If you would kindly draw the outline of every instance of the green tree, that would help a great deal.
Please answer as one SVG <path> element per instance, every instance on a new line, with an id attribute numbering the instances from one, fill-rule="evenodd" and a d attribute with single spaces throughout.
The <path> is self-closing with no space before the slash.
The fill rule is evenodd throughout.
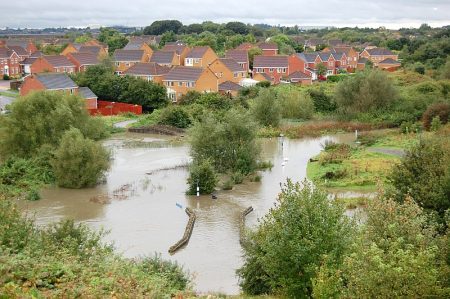
<path id="1" fill-rule="evenodd" d="M 75 188 L 90 187 L 96 185 L 97 183 L 109 166 L 109 154 L 101 145 L 90 139 L 84 137 L 80 130 L 73 128 L 64 133 L 60 143 L 54 154 L 54 159 L 51 164 L 53 168 L 57 183 L 60 187 Z"/>
<path id="2" fill-rule="evenodd" d="M 253 48 L 252 48 L 248 51 L 249 61 L 250 68 L 254 68 L 253 67 L 254 56 L 261 55 L 262 55 L 262 49 L 258 48 L 260 47 L 255 47 Z"/>
<path id="3" fill-rule="evenodd" d="M 162 34 L 161 39 L 159 45 L 161 47 L 163 47 L 166 43 L 171 42 L 175 42 L 177 40 L 176 37 L 175 33 L 172 31 L 167 31 Z"/>
<path id="4" fill-rule="evenodd" d="M 410 199 L 405 200 L 403 205 L 390 200 L 375 199 L 369 203 L 367 211 L 367 220 L 356 236 L 355 242 L 351 245 L 350 250 L 339 267 L 333 268 L 326 264 L 322 265 L 317 276 L 314 280 L 313 298 L 423 298 L 427 297 L 436 298 L 448 297 L 450 289 L 446 283 L 449 268 L 440 253 L 448 251 L 439 237 L 435 238 L 435 230 L 420 207 Z"/>
<path id="5" fill-rule="evenodd" d="M 195 123 L 189 132 L 191 149 L 191 155 L 194 161 L 198 161 L 209 160 L 212 164 L 217 172 L 222 173 L 234 173 L 239 172 L 243 174 L 248 174 L 254 171 L 257 166 L 257 161 L 260 155 L 260 147 L 256 140 L 257 126 L 244 110 L 235 108 L 225 112 L 223 117 L 208 115 L 204 116 L 202 121 Z"/>
<path id="6" fill-rule="evenodd" d="M 225 29 L 231 30 L 233 32 L 237 34 L 241 34 L 244 35 L 248 33 L 249 32 L 246 24 L 245 24 L 241 22 L 229 22 L 225 25 Z"/>
<path id="7" fill-rule="evenodd" d="M 99 41 L 107 44 L 109 53 L 114 53 L 115 50 L 123 48 L 128 43 L 128 39 L 123 35 L 116 30 L 111 28 L 102 28 L 104 27 L 100 28 L 100 33 L 98 37 Z"/>
<path id="8" fill-rule="evenodd" d="M 302 186 L 298 183 L 294 183 L 288 180 L 282 189 L 276 204 L 262 220 L 256 231 L 249 234 L 248 239 L 244 244 L 244 265 L 238 271 L 241 281 L 241 286 L 246 293 L 253 294 L 271 293 L 284 295 L 291 298 L 306 298 L 312 295 L 312 281 L 316 276 L 317 268 L 326 260 L 327 264 L 335 265 L 341 262 L 353 232 L 351 223 L 344 213 L 343 208 L 328 199 L 327 193 L 315 188 L 305 181 Z"/>
<path id="9" fill-rule="evenodd" d="M 180 128 L 186 128 L 190 126 L 192 122 L 191 118 L 189 114 L 184 107 L 185 106 L 177 106 L 173 105 L 175 106 L 170 106 L 163 110 L 160 117 L 159 123 L 162 124 L 169 125 Z"/>
<path id="10" fill-rule="evenodd" d="M 318 64 L 317 65 L 317 75 L 320 76 L 325 76 L 327 73 L 327 68 L 325 64 L 324 63 L 320 63 Z"/>
<path id="11" fill-rule="evenodd" d="M 264 88 L 259 91 L 258 97 L 254 99 L 253 104 L 251 108 L 252 114 L 255 119 L 259 123 L 263 126 L 268 126 L 277 127 L 281 120 L 282 112 L 280 104 L 274 91 L 270 89 Z"/>
<path id="12" fill-rule="evenodd" d="M 100 119 L 92 117 L 87 113 L 85 101 L 76 96 L 58 92 L 47 91 L 33 92 L 24 97 L 18 98 L 10 107 L 11 113 L 6 117 L 0 117 L 0 151 L 3 156 L 7 156 L 14 155 L 24 157 L 28 157 L 34 155 L 43 145 L 57 146 L 61 138 L 65 131 L 72 127 L 79 129 L 86 138 L 97 140 L 106 136 L 106 128 L 104 122 Z"/>
<path id="13" fill-rule="evenodd" d="M 406 196 L 411 196 L 418 204 L 422 208 L 428 211 L 437 213 L 440 218 L 444 220 L 444 215 L 446 210 L 450 209 L 450 179 L 450 149 L 443 141 L 436 138 L 429 138 L 427 139 L 422 139 L 406 153 L 400 164 L 394 166 L 393 171 L 389 178 L 389 180 L 393 187 L 389 195 L 398 202 L 403 202 Z"/>
<path id="14" fill-rule="evenodd" d="M 358 73 L 338 83 L 335 94 L 335 99 L 339 109 L 343 112 L 349 114 L 363 112 L 373 112 L 379 110 L 386 110 L 393 103 L 397 96 L 397 91 L 392 82 L 383 71 L 373 70 Z"/>
<path id="15" fill-rule="evenodd" d="M 280 103 L 283 117 L 286 118 L 294 118 L 307 120 L 313 116 L 315 108 L 314 107 L 314 103 L 309 94 L 295 89 L 290 90 L 281 92 L 278 92 L 277 98 Z"/>
<path id="16" fill-rule="evenodd" d="M 197 191 L 197 185 L 199 188 L 199 194 L 210 194 L 214 191 L 216 186 L 218 182 L 218 178 L 214 168 L 212 164 L 209 160 L 202 160 L 200 161 L 194 160 L 189 169 L 189 173 L 188 182 L 189 188 L 187 192 L 190 195 L 195 195 Z"/>
<path id="17" fill-rule="evenodd" d="M 126 76 L 124 90 L 122 90 L 118 98 L 119 101 L 134 104 L 142 105 L 145 111 L 152 111 L 152 110 L 167 106 L 168 100 L 166 94 L 166 88 L 163 86 L 150 81 L 150 82 L 138 78 Z"/>
<path id="18" fill-rule="evenodd" d="M 172 31 L 176 34 L 178 34 L 183 25 L 180 21 L 176 20 L 157 20 L 159 21 L 154 21 L 151 25 L 144 28 L 143 34 L 146 35 L 161 35 L 166 32 Z"/>

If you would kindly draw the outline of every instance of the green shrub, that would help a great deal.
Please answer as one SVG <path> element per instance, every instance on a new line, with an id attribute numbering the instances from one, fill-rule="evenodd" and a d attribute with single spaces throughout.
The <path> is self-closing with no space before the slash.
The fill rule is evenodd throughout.
<path id="1" fill-rule="evenodd" d="M 162 110 L 159 121 L 160 124 L 170 125 L 175 127 L 182 128 L 186 128 L 190 126 L 192 122 L 189 114 L 185 109 L 184 107 L 180 106 L 171 106 Z"/>
<path id="2" fill-rule="evenodd" d="M 308 92 L 313 101 L 314 105 L 316 111 L 321 112 L 330 112 L 335 110 L 336 109 L 336 105 L 332 100 L 332 98 L 325 93 L 322 89 L 316 90 L 318 89 L 309 89 Z"/>
<path id="3" fill-rule="evenodd" d="M 434 116 L 432 120 L 430 126 L 430 131 L 436 132 L 437 131 L 441 128 L 442 124 L 439 116 Z"/>
<path id="4" fill-rule="evenodd" d="M 340 74 L 338 75 L 331 75 L 327 76 L 327 81 L 332 82 L 339 82 L 344 80 L 349 77 L 347 76 L 349 75 L 344 74 Z"/>
<path id="5" fill-rule="evenodd" d="M 242 173 L 238 172 L 237 172 L 232 175 L 232 179 L 235 185 L 236 184 L 242 184 L 244 179 L 244 175 Z"/>
<path id="6" fill-rule="evenodd" d="M 276 98 L 276 94 L 273 90 L 269 89 L 262 89 L 259 93 L 258 97 L 255 99 L 251 108 L 254 119 L 263 126 L 267 126 L 276 127 L 279 125 L 281 119 L 282 113 L 280 104 Z"/>
<path id="7" fill-rule="evenodd" d="M 281 107 L 282 115 L 285 118 L 307 119 L 311 119 L 314 113 L 314 104 L 309 94 L 301 92 L 293 89 L 288 91 L 278 92 L 277 99 L 280 103 Z"/>
<path id="8" fill-rule="evenodd" d="M 33 188 L 34 189 L 31 189 L 28 193 L 26 197 L 27 200 L 31 201 L 35 201 L 41 199 L 41 195 L 40 195 L 39 191 Z"/>
<path id="9" fill-rule="evenodd" d="M 222 189 L 225 190 L 232 190 L 234 185 L 234 182 L 232 178 L 230 178 L 226 180 L 222 185 Z"/>
<path id="10" fill-rule="evenodd" d="M 189 188 L 187 194 L 191 195 L 195 195 L 197 191 L 197 187 L 198 185 L 200 194 L 210 194 L 214 191 L 218 181 L 217 175 L 212 164 L 209 160 L 205 159 L 200 161 L 194 160 L 189 169 L 189 173 L 188 182 Z"/>
<path id="11" fill-rule="evenodd" d="M 72 128 L 64 134 L 58 147 L 55 151 L 54 157 L 52 164 L 58 186 L 72 188 L 78 188 L 94 186 L 97 183 L 109 166 L 109 153 L 99 144 L 92 140 L 83 137 L 82 133 L 78 129 Z"/>
<path id="12" fill-rule="evenodd" d="M 267 88 L 271 86 L 271 83 L 268 81 L 261 81 L 257 83 L 256 84 L 257 87 Z"/>
<path id="13" fill-rule="evenodd" d="M 244 243 L 244 263 L 237 273 L 241 277 L 240 284 L 244 292 L 252 295 L 267 294 L 274 294 L 292 298 L 307 298 L 311 296 L 312 290 L 312 281 L 316 276 L 317 269 L 324 261 L 325 256 L 329 258 L 327 262 L 332 265 L 340 264 L 353 232 L 349 219 L 344 215 L 342 207 L 330 201 L 326 193 L 305 182 L 302 186 L 288 181 L 283 187 L 276 204 L 261 221 L 256 231 L 249 234 L 248 241 Z"/>
<path id="14" fill-rule="evenodd" d="M 439 120 L 441 124 L 445 124 L 448 122 L 450 115 L 450 104 L 444 103 L 439 103 L 429 106 L 427 109 L 424 113 L 422 117 L 423 126 L 427 131 L 431 129 L 431 124 L 434 118 L 439 116 Z"/>
<path id="15" fill-rule="evenodd" d="M 63 134 L 72 127 L 79 129 L 85 137 L 97 140 L 106 136 L 106 124 L 100 119 L 89 115 L 86 109 L 86 104 L 84 100 L 76 96 L 63 93 L 48 91 L 43 92 L 35 92 L 23 97 L 19 98 L 10 105 L 10 109 L 11 113 L 6 117 L 0 118 L 0 153 L 6 156 L 14 155 L 22 157 L 29 157 L 35 154 L 44 145 L 48 145 L 57 147 Z"/>
<path id="16" fill-rule="evenodd" d="M 3 80 L 10 80 L 10 77 L 6 74 L 3 75 Z"/>

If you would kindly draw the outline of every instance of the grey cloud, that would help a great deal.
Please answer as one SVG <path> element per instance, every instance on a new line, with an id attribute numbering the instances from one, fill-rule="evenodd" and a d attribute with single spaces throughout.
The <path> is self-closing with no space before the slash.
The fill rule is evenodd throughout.
<path id="1" fill-rule="evenodd" d="M 276 1 L 260 0 L 226 0 L 222 1 L 212 0 L 160 0 L 156 1 L 134 0 L 121 1 L 113 0 L 84 0 L 72 1 L 50 0 L 29 0 L 17 2 L 7 1 L 0 6 L 0 27 L 37 27 L 84 26 L 95 24 L 106 26 L 113 25 L 145 26 L 158 19 L 177 19 L 186 24 L 208 20 L 223 22 L 237 20 L 247 23 L 261 23 L 293 25 L 364 26 L 378 26 L 397 27 L 417 25 L 425 22 L 433 25 L 440 26 L 450 24 L 450 1 L 424 0 L 411 1 L 403 0 L 381 0 L 377 1 L 351 0 L 323 0 L 319 1 L 307 0 L 280 0 Z"/>

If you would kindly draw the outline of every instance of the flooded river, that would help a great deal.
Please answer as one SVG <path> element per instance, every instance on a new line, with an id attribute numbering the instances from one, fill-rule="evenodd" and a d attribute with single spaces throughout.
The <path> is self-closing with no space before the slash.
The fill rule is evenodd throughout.
<path id="1" fill-rule="evenodd" d="M 238 280 L 234 272 L 242 263 L 242 252 L 239 242 L 239 221 L 240 213 L 249 206 L 253 206 L 255 211 L 247 217 L 247 224 L 253 226 L 257 224 L 257 219 L 265 214 L 272 206 L 280 190 L 280 183 L 289 178 L 299 182 L 306 177 L 306 166 L 309 159 L 321 151 L 321 145 L 327 139 L 343 142 L 351 142 L 354 138 L 354 134 L 348 134 L 309 139 L 291 140 L 285 138 L 261 139 L 264 160 L 271 160 L 274 165 L 271 171 L 262 172 L 262 182 L 250 182 L 237 186 L 231 191 L 220 191 L 216 200 L 209 196 L 195 197 L 185 195 L 187 174 L 186 165 L 189 161 L 189 148 L 183 140 L 160 136 L 128 134 L 108 140 L 105 145 L 112 149 L 113 160 L 105 183 L 92 189 L 74 190 L 53 187 L 42 191 L 42 199 L 35 202 L 21 202 L 20 206 L 27 213 L 35 216 L 37 223 L 42 225 L 67 218 L 86 223 L 95 228 L 104 228 L 110 232 L 107 237 L 108 241 L 113 241 L 118 251 L 128 258 L 161 253 L 164 258 L 176 261 L 194 276 L 195 289 L 199 292 L 220 292 L 228 294 L 239 294 Z M 167 253 L 169 247 L 178 241 L 183 234 L 188 218 L 184 211 L 185 206 L 191 208 L 197 213 L 197 220 L 189 244 L 172 256 Z"/>

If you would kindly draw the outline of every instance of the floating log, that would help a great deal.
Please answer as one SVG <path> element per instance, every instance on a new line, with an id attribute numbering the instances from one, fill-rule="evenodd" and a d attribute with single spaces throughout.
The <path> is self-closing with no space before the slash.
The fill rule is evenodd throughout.
<path id="1" fill-rule="evenodd" d="M 168 253 L 173 254 L 182 247 L 188 243 L 191 236 L 196 218 L 195 214 L 190 208 L 186 208 L 185 211 L 189 218 L 188 222 L 185 229 L 185 232 L 182 238 L 174 245 L 169 248 Z"/>
<path id="2" fill-rule="evenodd" d="M 250 214 L 253 210 L 253 208 L 254 207 L 250 206 L 241 213 L 240 226 L 240 240 L 241 246 L 245 241 L 245 219 L 248 214 Z"/>

